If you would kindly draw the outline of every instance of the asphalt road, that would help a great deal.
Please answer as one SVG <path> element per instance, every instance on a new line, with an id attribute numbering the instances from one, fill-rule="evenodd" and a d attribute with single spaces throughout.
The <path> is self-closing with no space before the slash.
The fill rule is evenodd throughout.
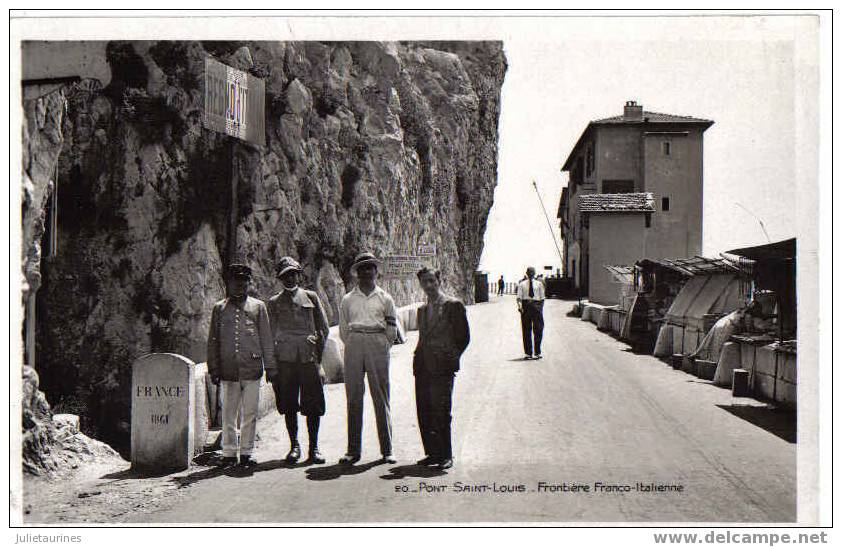
<path id="1" fill-rule="evenodd" d="M 751 399 L 733 398 L 729 391 L 670 368 L 654 357 L 630 353 L 626 345 L 597 330 L 594 325 L 565 315 L 571 302 L 547 301 L 543 361 L 522 361 L 519 322 L 512 296 L 469 307 L 472 339 L 456 381 L 453 415 L 455 467 L 444 473 L 414 466 L 422 454 L 416 421 L 410 358 L 417 336 L 412 332 L 407 344 L 393 348 L 391 369 L 393 424 L 397 464 L 380 464 L 373 415 L 367 395 L 362 462 L 348 469 L 335 463 L 345 450 L 345 398 L 342 384 L 327 387 L 328 411 L 322 425 L 321 444 L 327 465 L 287 467 L 282 460 L 289 447 L 280 417 L 273 413 L 259 424 L 258 466 L 250 473 L 223 473 L 207 467 L 171 478 L 180 486 L 176 505 L 129 514 L 125 520 L 142 522 L 225 523 L 356 522 L 379 523 L 410 522 L 717 522 L 793 522 L 796 518 L 796 453 L 791 420 Z M 653 483 L 664 486 L 663 491 L 645 491 Z"/>

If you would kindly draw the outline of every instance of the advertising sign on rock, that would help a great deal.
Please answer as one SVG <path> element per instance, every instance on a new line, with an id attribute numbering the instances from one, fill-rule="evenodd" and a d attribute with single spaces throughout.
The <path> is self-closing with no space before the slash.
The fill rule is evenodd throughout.
<path id="1" fill-rule="evenodd" d="M 242 71 L 230 67 L 211 58 L 205 60 L 205 93 L 203 125 L 211 130 L 227 134 L 257 146 L 263 146 L 265 142 L 265 122 L 264 118 L 265 102 L 265 85 L 262 80 Z"/>

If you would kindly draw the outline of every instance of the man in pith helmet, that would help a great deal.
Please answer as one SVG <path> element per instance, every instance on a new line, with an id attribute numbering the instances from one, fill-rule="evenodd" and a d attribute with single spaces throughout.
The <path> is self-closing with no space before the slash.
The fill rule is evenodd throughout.
<path id="1" fill-rule="evenodd" d="M 284 416 L 290 440 L 290 450 L 286 457 L 287 463 L 293 463 L 301 459 L 301 450 L 298 440 L 298 412 L 306 417 L 309 445 L 308 462 L 318 464 L 325 462 L 318 446 L 318 436 L 321 416 L 325 415 L 325 400 L 323 388 L 325 377 L 321 359 L 329 332 L 327 319 L 318 295 L 314 292 L 300 287 L 302 269 L 299 263 L 290 257 L 282 257 L 277 270 L 284 288 L 269 299 L 267 306 L 274 343 L 277 374 L 270 378 L 275 394 L 277 411 Z"/>

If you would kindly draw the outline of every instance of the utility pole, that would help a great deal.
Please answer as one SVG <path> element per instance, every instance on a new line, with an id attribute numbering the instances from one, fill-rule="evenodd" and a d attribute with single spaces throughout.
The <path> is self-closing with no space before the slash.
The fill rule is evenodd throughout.
<path id="1" fill-rule="evenodd" d="M 564 264 L 564 259 L 560 250 L 552 225 L 540 194 L 538 190 L 536 182 L 533 179 L 532 184 L 538 197 L 539 202 L 544 213 L 547 223 L 561 262 L 562 267 Z"/>

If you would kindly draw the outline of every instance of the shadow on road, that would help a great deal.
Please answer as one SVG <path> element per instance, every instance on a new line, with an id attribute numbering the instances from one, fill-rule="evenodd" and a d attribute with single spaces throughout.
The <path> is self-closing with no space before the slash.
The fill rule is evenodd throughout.
<path id="1" fill-rule="evenodd" d="M 213 467 L 208 469 L 191 473 L 184 476 L 173 477 L 171 481 L 176 484 L 178 488 L 182 488 L 187 487 L 197 482 L 225 475 L 231 475 L 236 468 L 231 468 Z"/>
<path id="2" fill-rule="evenodd" d="M 381 479 L 390 480 L 396 480 L 405 479 L 406 477 L 429 478 L 446 475 L 446 472 L 439 469 L 423 466 L 413 464 L 400 466 L 389 469 L 389 474 L 380 476 Z"/>
<path id="3" fill-rule="evenodd" d="M 306 479 L 317 481 L 333 480 L 345 475 L 356 475 L 367 471 L 377 466 L 385 463 L 383 460 L 379 459 L 364 464 L 358 465 L 337 464 L 323 467 L 312 467 L 306 470 Z"/>
<path id="4" fill-rule="evenodd" d="M 769 432 L 786 441 L 793 444 L 797 442 L 797 420 L 796 413 L 789 411 L 772 407 L 768 407 L 744 405 L 717 405 L 717 406 L 746 421 Z"/>
<path id="5" fill-rule="evenodd" d="M 177 470 L 148 470 L 129 468 L 121 471 L 109 473 L 100 477 L 100 479 L 110 479 L 114 481 L 134 479 L 159 478 L 172 474 L 173 472 L 177 472 Z"/>

